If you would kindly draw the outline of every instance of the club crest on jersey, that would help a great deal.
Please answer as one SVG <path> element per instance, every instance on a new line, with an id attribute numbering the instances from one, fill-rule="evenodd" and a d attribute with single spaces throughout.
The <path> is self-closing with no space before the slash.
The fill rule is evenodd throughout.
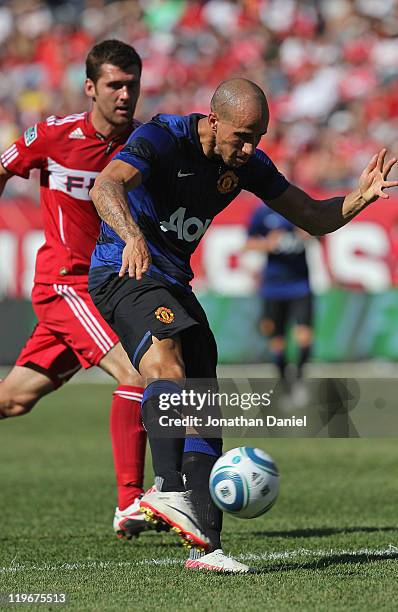
<path id="1" fill-rule="evenodd" d="M 72 131 L 69 135 L 68 137 L 71 139 L 85 139 L 86 137 L 81 128 L 79 127 L 78 127 Z"/>
<path id="2" fill-rule="evenodd" d="M 217 188 L 220 193 L 224 194 L 232 192 L 238 185 L 239 179 L 238 177 L 233 171 L 229 170 L 223 174 L 219 177 L 217 184 Z"/>
<path id="3" fill-rule="evenodd" d="M 37 123 L 33 126 L 28 128 L 24 133 L 24 140 L 25 144 L 27 147 L 31 145 L 37 138 L 38 134 L 37 133 Z"/>
<path id="4" fill-rule="evenodd" d="M 171 309 L 167 308 L 168 307 L 161 306 L 155 311 L 155 315 L 157 319 L 163 323 L 168 324 L 172 323 L 174 320 L 174 314 Z"/>

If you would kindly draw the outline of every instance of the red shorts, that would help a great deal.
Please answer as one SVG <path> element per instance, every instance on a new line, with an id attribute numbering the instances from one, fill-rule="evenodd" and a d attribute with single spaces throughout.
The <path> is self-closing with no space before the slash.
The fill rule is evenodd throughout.
<path id="1" fill-rule="evenodd" d="M 74 373 L 82 367 L 87 368 L 98 364 L 101 360 L 118 341 L 118 337 L 103 319 L 94 305 L 88 292 L 86 284 L 61 285 L 57 284 L 52 285 L 36 284 L 33 289 L 32 296 L 32 305 L 39 321 L 17 359 L 16 365 L 29 367 L 43 373 L 51 379 L 56 388 L 72 377 Z"/>

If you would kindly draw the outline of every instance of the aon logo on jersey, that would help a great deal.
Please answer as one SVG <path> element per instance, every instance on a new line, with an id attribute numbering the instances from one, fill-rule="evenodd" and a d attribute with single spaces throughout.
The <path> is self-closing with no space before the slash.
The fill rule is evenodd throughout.
<path id="1" fill-rule="evenodd" d="M 190 242 L 196 241 L 200 239 L 206 231 L 211 223 L 211 219 L 207 219 L 204 223 L 197 217 L 190 217 L 185 220 L 186 208 L 181 207 L 171 214 L 169 221 L 160 221 L 161 230 L 165 232 L 170 231 L 176 232 L 178 239 L 184 240 Z"/>

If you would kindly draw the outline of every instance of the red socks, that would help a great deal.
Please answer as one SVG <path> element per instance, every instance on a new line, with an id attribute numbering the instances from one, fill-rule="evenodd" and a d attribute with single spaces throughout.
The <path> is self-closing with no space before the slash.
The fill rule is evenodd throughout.
<path id="1" fill-rule="evenodd" d="M 143 491 L 143 483 L 145 456 L 146 436 L 141 417 L 141 402 L 144 388 L 126 385 L 121 385 L 114 391 L 110 417 L 110 427 L 117 484 L 118 496 L 118 506 L 120 510 L 127 508 Z"/>

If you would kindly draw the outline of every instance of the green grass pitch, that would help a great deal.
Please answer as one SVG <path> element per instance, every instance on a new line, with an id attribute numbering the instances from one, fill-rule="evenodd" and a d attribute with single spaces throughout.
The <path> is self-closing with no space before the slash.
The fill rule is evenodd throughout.
<path id="1" fill-rule="evenodd" d="M 224 517 L 224 549 L 254 567 L 259 573 L 239 576 L 217 575 L 188 572 L 182 567 L 185 554 L 171 534 L 148 533 L 131 542 L 117 540 L 111 529 L 116 496 L 108 430 L 108 414 L 112 385 L 77 384 L 68 386 L 46 398 L 26 417 L 4 421 L 0 425 L 1 498 L 0 571 L 0 592 L 65 592 L 69 594 L 68 610 L 199 610 L 204 611 L 359 610 L 397 610 L 398 547 L 397 473 L 398 449 L 396 440 L 356 439 L 295 439 L 245 440 L 244 444 L 262 447 L 273 456 L 281 471 L 281 493 L 278 501 L 269 513 L 255 520 L 241 520 Z M 226 439 L 225 450 L 240 445 L 243 441 Z M 148 464 L 146 484 L 151 484 L 152 472 Z M 63 609 L 42 604 L 39 609 Z"/>

